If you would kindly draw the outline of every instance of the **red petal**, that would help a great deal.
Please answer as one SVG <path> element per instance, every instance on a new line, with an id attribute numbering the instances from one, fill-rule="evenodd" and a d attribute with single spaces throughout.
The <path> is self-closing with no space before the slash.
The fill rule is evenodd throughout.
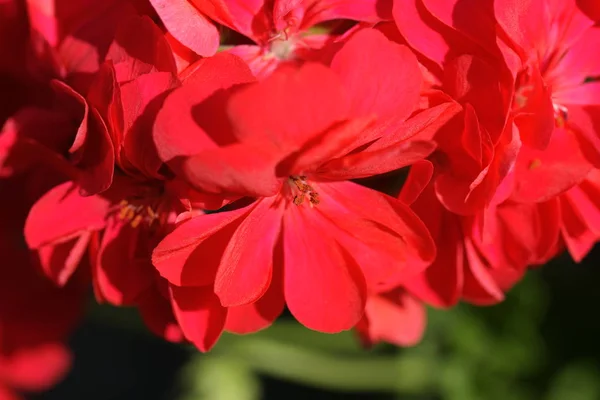
<path id="1" fill-rule="evenodd" d="M 203 287 L 181 288 L 180 287 L 170 286 L 173 310 L 179 324 L 187 340 L 193 343 L 200 351 L 205 352 L 211 349 L 217 341 L 223 330 L 227 313 L 227 309 L 221 306 L 218 299 L 209 286 Z"/>
<path id="2" fill-rule="evenodd" d="M 600 75 L 600 61 L 588 49 L 600 46 L 600 27 L 595 27 L 591 28 L 586 24 L 582 35 L 578 35 L 575 42 L 570 46 L 558 63 L 551 68 L 545 71 L 545 80 L 551 84 L 553 93 L 553 97 L 558 104 L 570 104 L 569 96 L 563 93 L 563 91 L 578 87 L 584 87 L 588 86 L 585 82 L 586 78 Z M 588 23 L 592 22 L 582 16 Z M 566 47 L 567 44 L 561 44 Z"/>
<path id="3" fill-rule="evenodd" d="M 155 248 L 152 255 L 152 262 L 162 276 L 174 285 L 183 286 L 199 286 L 211 284 L 214 279 L 222 254 L 233 233 L 245 216 L 253 210 L 253 205 L 233 211 L 223 212 L 198 216 L 184 222 L 162 240 Z"/>
<path id="4" fill-rule="evenodd" d="M 160 291 L 156 288 L 146 292 L 144 296 L 139 302 L 137 306 L 146 325 L 152 332 L 168 341 L 177 343 L 183 341 L 184 337 L 179 326 L 176 321 L 170 301 L 162 295 Z"/>
<path id="5" fill-rule="evenodd" d="M 41 268 L 45 275 L 51 279 L 57 286 L 62 287 L 66 285 L 79 266 L 88 247 L 92 233 L 88 231 L 84 231 L 72 239 L 65 242 L 41 246 L 38 250 L 38 254 Z"/>
<path id="6" fill-rule="evenodd" d="M 399 118 L 408 117 L 417 107 L 422 82 L 420 69 L 416 57 L 407 47 L 399 45 L 389 40 L 379 31 L 372 29 L 365 29 L 353 35 L 338 53 L 334 56 L 331 67 L 341 78 L 342 83 L 352 97 L 351 112 L 357 116 L 374 114 L 383 117 L 393 114 Z"/>
<path id="7" fill-rule="evenodd" d="M 523 143 L 538 149 L 545 149 L 551 138 L 554 126 L 554 116 L 553 99 L 551 89 L 545 85 L 541 73 L 536 67 L 530 73 L 530 81 L 531 89 L 527 90 L 526 95 L 525 105 L 518 110 L 515 119 L 515 123 L 519 129 L 519 133 Z M 517 93 L 514 97 L 521 96 Z"/>
<path id="8" fill-rule="evenodd" d="M 0 70 L 12 74 L 18 71 L 23 72 L 22 68 L 25 62 L 25 54 L 28 49 L 28 44 L 29 37 L 28 32 L 30 28 L 29 24 L 33 23 L 30 16 L 27 15 L 26 4 L 20 1 L 9 0 L 11 1 L 5 1 L 0 4 L 0 37 L 5 38 L 10 38 L 10 40 L 4 40 L 0 41 L 0 54 L 11 54 L 11 57 L 3 57 L 0 61 Z"/>
<path id="9" fill-rule="evenodd" d="M 215 54 L 218 48 L 220 39 L 218 29 L 187 0 L 149 0 L 170 33 L 180 42 L 202 56 L 211 56 Z"/>
<path id="10" fill-rule="evenodd" d="M 220 52 L 214 56 L 201 59 L 191 65 L 179 75 L 180 80 L 187 85 L 196 85 L 195 90 L 198 92 L 192 99 L 204 99 L 218 90 L 228 88 L 234 85 L 256 81 L 248 66 L 241 58 L 226 52 Z"/>
<path id="11" fill-rule="evenodd" d="M 546 2 L 543 0 L 496 0 L 494 3 L 494 13 L 499 24 L 510 38 L 520 47 L 527 52 L 536 49 L 536 46 L 543 46 L 545 43 L 545 36 L 547 32 L 545 23 L 547 22 Z M 530 16 L 538 16 L 534 19 Z"/>
<path id="12" fill-rule="evenodd" d="M 368 130 L 369 126 L 372 121 L 370 118 L 358 118 L 336 124 L 326 131 L 310 140 L 306 144 L 276 165 L 276 174 L 280 177 L 286 177 L 300 173 L 305 173 L 314 171 L 320 167 L 325 162 L 339 156 L 344 155 L 360 146 L 364 130 Z M 323 174 L 319 171 L 319 175 Z"/>
<path id="13" fill-rule="evenodd" d="M 154 281 L 154 271 L 149 259 L 150 253 L 149 243 L 143 241 L 148 239 L 138 228 L 134 228 L 124 221 L 120 221 L 115 217 L 110 220 L 104 232 L 97 259 L 94 266 L 97 270 L 95 274 L 96 286 L 104 300 L 114 305 L 131 305 L 135 303 L 143 292 L 149 289 Z"/>
<path id="14" fill-rule="evenodd" d="M 494 146 L 486 130 L 479 126 L 474 113 L 468 112 L 465 126 L 463 132 L 463 143 L 454 140 L 455 144 L 446 154 L 453 156 L 451 168 L 455 171 L 449 172 L 442 172 L 435 181 L 435 186 L 438 198 L 446 208 L 457 214 L 467 215 L 487 205 L 498 192 L 499 188 L 513 167 L 520 149 L 521 144 L 517 129 L 512 123 L 507 124 L 506 128 L 503 132 L 498 143 Z M 480 148 L 481 160 L 474 160 L 461 151 L 465 143 L 469 143 L 472 155 L 475 155 L 478 147 Z M 468 111 L 473 109 L 467 108 Z"/>
<path id="15" fill-rule="evenodd" d="M 22 108 L 19 112 L 6 122 L 0 133 L 0 177 L 9 177 L 39 165 L 48 167 L 65 177 L 75 180 L 79 175 L 79 171 L 62 156 L 68 149 L 72 140 L 73 129 L 68 119 L 69 115 L 58 115 L 54 112 L 35 108 Z"/>
<path id="16" fill-rule="evenodd" d="M 437 255 L 435 261 L 422 273 L 406 284 L 410 291 L 428 304 L 438 307 L 449 307 L 455 305 L 463 288 L 464 276 L 464 251 L 462 230 L 459 218 L 445 209 L 437 199 L 431 184 L 412 205 L 414 209 L 423 219 L 435 240 L 437 247 Z"/>
<path id="17" fill-rule="evenodd" d="M 430 161 L 422 160 L 413 165 L 398 197 L 401 202 L 407 205 L 410 205 L 419 198 L 421 194 L 429 184 L 433 175 L 434 169 L 433 165 Z"/>
<path id="18" fill-rule="evenodd" d="M 271 282 L 274 258 L 274 247 L 280 233 L 281 217 L 281 211 L 275 202 L 276 198 L 267 198 L 258 201 L 254 208 L 241 223 L 231 238 L 223 254 L 215 280 L 214 290 L 216 295 L 220 298 L 221 304 L 226 307 L 233 307 L 248 304 L 256 301 L 266 292 Z"/>
<path id="19" fill-rule="evenodd" d="M 176 74 L 177 70 L 171 49 L 163 34 L 148 16 L 135 16 L 123 22 L 117 31 L 115 38 L 107 56 L 107 60 L 112 60 L 116 70 L 117 82 L 124 83 L 148 73 L 155 72 L 168 72 Z"/>
<path id="20" fill-rule="evenodd" d="M 571 88 L 562 91 L 555 96 L 556 101 L 558 104 L 565 105 L 568 111 L 572 105 L 587 106 L 600 106 L 600 82 L 590 82 L 592 83 L 587 83 Z M 600 77 L 600 67 L 597 71 Z M 592 74 L 587 76 L 593 76 Z"/>
<path id="21" fill-rule="evenodd" d="M 369 251 L 352 253 L 359 263 L 367 278 L 367 282 L 380 284 L 383 275 L 393 271 L 393 277 L 388 275 L 387 278 L 403 279 L 418 273 L 435 259 L 435 245 L 426 227 L 410 208 L 389 196 L 350 182 L 333 182 L 318 184 L 319 194 L 328 196 L 316 207 L 337 226 L 371 249 Z M 381 266 L 375 261 L 378 253 L 388 258 L 388 262 Z"/>
<path id="22" fill-rule="evenodd" d="M 396 170 L 413 164 L 428 157 L 436 148 L 436 143 L 427 141 L 407 141 L 407 142 L 381 149 L 370 151 L 364 151 L 347 156 L 327 164 L 324 168 L 333 170 L 331 171 L 319 171 L 319 174 L 331 179 L 341 180 L 344 179 L 356 179 L 368 177 Z"/>
<path id="23" fill-rule="evenodd" d="M 257 148 L 243 144 L 234 144 L 228 146 L 201 152 L 182 162 L 180 169 L 180 176 L 185 179 L 191 186 L 199 190 L 219 194 L 230 194 L 254 197 L 272 196 L 278 192 L 281 186 L 281 181 L 275 174 L 275 165 L 277 160 L 272 154 Z"/>
<path id="24" fill-rule="evenodd" d="M 600 20 L 600 4 L 595 0 L 577 0 L 577 4 L 580 9 L 591 19 L 595 21 Z"/>
<path id="25" fill-rule="evenodd" d="M 0 384 L 0 399 L 5 400 L 22 400 L 22 397 L 17 394 L 14 390 L 2 384 L 1 386 Z"/>
<path id="26" fill-rule="evenodd" d="M 561 219 L 561 230 L 563 238 L 571 255 L 576 262 L 580 262 L 591 249 L 600 236 L 600 196 L 598 176 L 597 170 L 594 170 L 585 181 L 570 190 L 560 197 Z"/>
<path id="27" fill-rule="evenodd" d="M 212 139 L 198 124 L 198 120 L 214 119 L 213 115 L 199 115 L 196 107 L 220 89 L 225 89 L 237 84 L 255 80 L 245 63 L 237 57 L 224 53 L 220 53 L 211 58 L 203 59 L 191 66 L 185 74 L 185 81 L 183 86 L 173 91 L 167 98 L 157 116 L 153 132 L 154 141 L 160 158 L 166 162 L 178 157 L 194 155 L 206 149 L 215 147 Z M 215 124 L 221 123 L 218 119 Z"/>
<path id="28" fill-rule="evenodd" d="M 506 118 L 510 105 L 507 100 L 512 95 L 514 83 L 512 78 L 507 76 L 502 64 L 489 62 L 486 58 L 474 55 L 461 55 L 445 63 L 443 82 L 444 90 L 454 99 L 467 107 L 472 107 L 480 124 L 490 133 L 492 143 L 496 143 L 506 124 Z M 541 91 L 544 86 L 535 86 Z M 541 98 L 535 104 L 541 104 Z"/>
<path id="29" fill-rule="evenodd" d="M 105 10 L 118 2 L 115 0 L 111 1 L 97 2 L 93 0 L 81 0 L 76 3 L 69 2 L 62 0 L 27 0 L 27 5 L 30 22 L 32 29 L 41 34 L 46 41 L 53 47 L 57 47 L 65 36 L 72 33 L 84 23 L 88 22 L 93 17 L 97 17 L 105 12 Z"/>
<path id="30" fill-rule="evenodd" d="M 386 134 L 365 149 L 331 161 L 321 167 L 318 171 L 319 175 L 337 180 L 346 180 L 367 177 L 395 170 L 412 164 L 430 155 L 435 148 L 435 143 L 428 140 L 434 136 L 438 129 L 442 126 L 460 110 L 459 106 L 454 103 L 446 103 L 428 109 L 405 121 L 385 127 Z"/>
<path id="31" fill-rule="evenodd" d="M 561 128 L 554 128 L 549 146 L 543 151 L 538 151 L 524 146 L 519 153 L 518 160 L 515 167 L 515 184 L 512 197 L 515 201 L 528 203 L 545 201 L 569 189 L 583 180 L 592 168 L 581 152 L 576 138 L 573 133 Z"/>
<path id="32" fill-rule="evenodd" d="M 282 312 L 285 306 L 285 302 L 283 290 L 283 279 L 282 275 L 283 257 L 283 247 L 281 237 L 275 247 L 274 253 L 275 259 L 272 279 L 267 291 L 259 300 L 254 303 L 243 306 L 229 308 L 225 327 L 227 331 L 239 334 L 244 334 L 253 333 L 263 329 L 271 325 Z"/>
<path id="33" fill-rule="evenodd" d="M 371 345 L 380 341 L 384 341 L 399 346 L 412 346 L 417 344 L 421 339 L 424 333 L 426 325 L 427 317 L 425 308 L 422 303 L 406 293 L 400 290 L 396 290 L 391 292 L 377 295 L 372 295 L 368 298 L 365 310 L 366 328 L 361 332 L 365 341 Z"/>
<path id="34" fill-rule="evenodd" d="M 120 151 L 123 144 L 124 128 L 123 106 L 121 100 L 120 88 L 116 78 L 116 74 L 113 63 L 107 60 L 100 68 L 90 88 L 87 96 L 90 106 L 94 107 L 98 112 L 107 125 L 115 151 L 116 162 L 120 163 Z"/>
<path id="35" fill-rule="evenodd" d="M 481 53 L 481 49 L 475 45 L 463 35 L 459 35 L 456 31 L 443 24 L 428 11 L 423 4 L 422 0 L 394 0 L 393 15 L 401 34 L 411 47 L 431 61 L 428 65 L 434 72 L 441 75 L 450 55 L 455 54 L 476 54 Z M 431 65 L 432 61 L 436 65 Z"/>
<path id="36" fill-rule="evenodd" d="M 185 46 L 180 42 L 170 33 L 166 31 L 165 38 L 169 44 L 173 52 L 173 56 L 177 67 L 177 72 L 181 73 L 193 63 L 199 60 L 200 56 Z"/>
<path id="37" fill-rule="evenodd" d="M 81 176 L 79 181 L 83 195 L 91 195 L 105 190 L 111 185 L 114 169 L 114 152 L 112 143 L 106 127 L 95 109 L 90 109 L 85 99 L 71 88 L 60 81 L 53 80 L 52 85 L 55 90 L 71 97 L 73 101 L 78 103 L 77 106 L 82 108 L 81 121 L 72 145 L 69 150 L 71 162 L 81 170 Z"/>
<path id="38" fill-rule="evenodd" d="M 72 357 L 69 351 L 63 344 L 49 342 L 42 345 L 22 348 L 6 357 L 3 356 L 0 360 L 0 374 L 3 378 L 3 383 L 23 390 L 34 391 L 42 391 L 48 389 L 62 379 L 68 371 L 71 365 Z M 0 391 L 0 398 L 5 399 Z"/>
<path id="39" fill-rule="evenodd" d="M 58 243 L 68 240 L 81 233 L 87 231 L 101 230 L 105 225 L 105 219 L 111 205 L 109 201 L 99 196 L 82 197 L 73 183 L 67 182 L 52 189 L 36 202 L 31 209 L 25 225 L 24 232 L 29 248 L 38 248 L 44 245 Z"/>
<path id="40" fill-rule="evenodd" d="M 167 91 L 175 87 L 178 83 L 177 78 L 169 72 L 156 72 L 147 74 L 122 85 L 120 89 L 123 112 L 125 137 L 124 135 L 123 151 L 127 161 L 147 177 L 161 178 L 159 170 L 163 164 L 159 157 L 153 141 L 152 130 L 156 116 L 163 103 Z"/>
<path id="41" fill-rule="evenodd" d="M 560 42 L 556 44 L 565 49 L 572 48 L 575 43 L 579 42 L 581 38 L 594 24 L 595 20 L 588 15 L 586 15 L 586 11 L 591 11 L 585 9 L 585 3 L 589 0 L 574 0 L 564 1 L 552 0 L 547 6 L 550 20 L 556 25 L 560 26 L 561 32 Z"/>
<path id="42" fill-rule="evenodd" d="M 488 305 L 497 303 L 504 299 L 504 294 L 488 271 L 489 268 L 474 248 L 470 240 L 465 239 L 465 251 L 468 262 L 468 266 L 465 270 L 465 276 L 463 292 L 463 297 L 468 301 L 477 305 Z"/>
<path id="43" fill-rule="evenodd" d="M 270 151 L 276 154 L 285 155 L 294 151 L 314 137 L 324 131 L 336 122 L 346 119 L 348 111 L 348 105 L 339 78 L 329 69 L 319 64 L 306 63 L 300 68 L 285 67 L 280 69 L 263 81 L 241 90 L 232 97 L 229 105 L 228 112 L 235 134 L 239 141 L 261 146 L 266 151 Z"/>
<path id="44" fill-rule="evenodd" d="M 432 105 L 425 109 L 416 113 L 408 119 L 400 122 L 395 118 L 391 120 L 390 125 L 385 127 L 385 133 L 374 143 L 368 147 L 369 150 L 386 148 L 393 145 L 410 139 L 419 140 L 433 140 L 437 135 L 438 131 L 450 121 L 454 117 L 464 109 L 459 104 L 453 101 L 449 101 L 436 105 Z"/>
<path id="45" fill-rule="evenodd" d="M 300 323 L 312 329 L 329 333 L 333 333 L 352 328 L 362 318 L 366 297 L 365 283 L 359 268 L 347 250 L 343 249 L 328 235 L 327 226 L 321 216 L 307 207 L 297 207 L 292 205 L 284 214 L 284 230 L 283 234 L 285 266 L 284 271 L 284 289 L 286 302 L 290 311 Z"/>
<path id="46" fill-rule="evenodd" d="M 265 57 L 265 51 L 262 46 L 254 45 L 244 45 L 243 44 L 234 46 L 229 49 L 225 50 L 228 53 L 239 57 L 244 60 L 251 70 L 254 75 L 258 80 L 262 80 L 271 75 L 276 68 L 282 64 L 286 64 L 286 60 L 281 60 L 276 57 Z"/>
<path id="47" fill-rule="evenodd" d="M 586 107 L 571 105 L 569 108 L 569 122 L 568 126 L 573 130 L 579 143 L 581 151 L 585 156 L 596 168 L 600 168 L 600 137 L 597 133 L 597 127 L 600 122 L 600 106 L 590 106 Z"/>
<path id="48" fill-rule="evenodd" d="M 452 227 L 445 231 L 444 237 L 437 241 L 437 257 L 430 267 L 422 273 L 405 284 L 416 296 L 432 306 L 445 308 L 454 306 L 458 301 L 463 289 L 465 269 L 462 240 L 462 236 L 455 226 L 448 225 Z"/>
<path id="49" fill-rule="evenodd" d="M 200 11 L 208 16 L 212 19 L 258 42 L 269 39 L 272 32 L 271 18 L 269 16 L 269 5 L 262 0 L 190 0 Z"/>
<path id="50" fill-rule="evenodd" d="M 559 211 L 556 199 L 535 204 L 525 204 L 506 201 L 497 207 L 491 206 L 487 209 L 483 226 L 479 223 L 475 227 L 482 232 L 475 231 L 470 234 L 470 241 L 475 244 L 474 248 L 481 254 L 481 263 L 486 265 L 493 279 L 496 280 L 496 271 L 513 270 L 520 274 L 528 265 L 545 261 L 554 249 L 559 237 Z M 499 287 L 504 290 L 509 287 Z M 475 258 L 477 253 L 473 252 Z"/>
<path id="51" fill-rule="evenodd" d="M 392 20 L 392 14 L 391 16 L 392 1 L 386 0 L 382 1 L 378 0 L 363 0 L 359 2 L 352 0 L 321 0 L 314 2 L 299 2 L 310 4 L 310 6 L 302 5 L 306 13 L 302 24 L 307 27 L 329 20 L 348 19 L 352 20 L 370 22 L 374 23 L 383 20 Z M 298 3 L 297 1 L 289 0 L 277 0 L 274 9 L 276 13 L 278 4 L 280 8 L 282 3 Z M 275 13 L 275 21 L 277 21 L 277 14 Z"/>
<path id="52" fill-rule="evenodd" d="M 85 13 L 75 27 L 62 42 L 57 50 L 61 65 L 68 73 L 66 81 L 81 94 L 86 93 L 90 82 L 100 65 L 104 61 L 118 29 L 122 24 L 137 13 L 133 6 L 128 2 L 124 3 L 117 0 L 112 0 L 101 2 L 85 0 L 79 4 L 89 3 L 85 6 Z M 61 10 L 71 8 L 72 4 L 67 0 L 57 0 L 54 7 Z"/>
<path id="53" fill-rule="evenodd" d="M 158 287 L 144 292 L 144 297 L 139 300 L 137 307 L 146 325 L 154 334 L 159 336 L 170 342 L 177 343 L 184 341 L 183 333 L 177 323 L 170 301 L 166 299 L 158 289 Z"/>
<path id="54" fill-rule="evenodd" d="M 495 30 L 496 24 L 492 2 L 488 2 L 476 0 L 450 0 L 446 1 L 426 0 L 422 0 L 425 7 L 433 16 L 448 26 L 467 36 L 469 40 L 482 46 L 482 48 L 494 54 L 496 45 L 497 35 Z"/>

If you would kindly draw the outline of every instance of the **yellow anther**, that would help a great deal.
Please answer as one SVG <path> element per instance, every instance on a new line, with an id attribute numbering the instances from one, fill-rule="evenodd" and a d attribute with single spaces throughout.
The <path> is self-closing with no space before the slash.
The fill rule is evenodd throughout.
<path id="1" fill-rule="evenodd" d="M 142 215 L 137 214 L 131 223 L 131 227 L 133 228 L 137 228 L 142 220 L 143 219 Z"/>
<path id="2" fill-rule="evenodd" d="M 531 161 L 528 168 L 531 170 L 538 168 L 542 165 L 542 161 L 538 158 L 536 158 Z"/>

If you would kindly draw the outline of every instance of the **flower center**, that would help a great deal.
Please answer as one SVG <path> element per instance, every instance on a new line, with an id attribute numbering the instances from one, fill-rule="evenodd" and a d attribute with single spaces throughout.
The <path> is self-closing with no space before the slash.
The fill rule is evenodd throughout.
<path id="1" fill-rule="evenodd" d="M 293 54 L 295 50 L 296 46 L 296 41 L 293 36 L 291 36 L 289 32 L 289 28 L 277 33 L 268 40 L 268 53 L 273 57 L 279 60 L 289 60 L 293 58 Z"/>
<path id="2" fill-rule="evenodd" d="M 300 206 L 306 202 L 312 207 L 317 206 L 320 202 L 319 194 L 315 190 L 307 181 L 307 176 L 290 176 L 288 180 L 289 185 L 291 189 L 291 193 L 293 197 L 293 202 L 296 206 Z"/>
<path id="3" fill-rule="evenodd" d="M 554 103 L 553 104 L 555 123 L 557 127 L 562 128 L 565 126 L 568 119 L 568 109 L 564 106 Z"/>
<path id="4" fill-rule="evenodd" d="M 160 203 L 154 206 L 145 204 L 141 204 L 138 202 L 130 202 L 127 200 L 122 200 L 119 204 L 118 218 L 130 224 L 132 228 L 137 228 L 142 222 L 146 223 L 148 227 L 152 226 L 154 223 L 159 221 L 160 217 Z"/>
<path id="5" fill-rule="evenodd" d="M 520 73 L 518 80 L 513 102 L 513 110 L 520 110 L 528 106 L 531 97 L 540 95 L 539 91 L 541 90 L 539 85 L 546 85 L 543 81 L 537 81 L 531 76 L 530 71 L 527 70 Z M 552 106 L 553 104 L 555 126 L 561 128 L 565 126 L 568 118 L 568 109 L 564 106 L 557 103 L 553 100 Z"/>

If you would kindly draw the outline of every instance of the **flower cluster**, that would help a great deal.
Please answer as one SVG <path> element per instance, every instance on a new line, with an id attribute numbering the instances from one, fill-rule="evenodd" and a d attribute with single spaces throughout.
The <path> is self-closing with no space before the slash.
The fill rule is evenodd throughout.
<path id="1" fill-rule="evenodd" d="M 69 364 L 62 342 L 78 319 L 89 286 L 99 302 L 136 307 L 150 330 L 170 341 L 189 341 L 202 351 L 210 350 L 224 330 L 242 335 L 269 327 L 285 309 L 309 329 L 331 333 L 354 328 L 365 346 L 384 340 L 401 346 L 417 343 L 425 327 L 425 305 L 448 308 L 463 300 L 478 305 L 497 304 L 530 267 L 543 264 L 566 249 L 579 262 L 600 236 L 600 59 L 594 51 L 600 44 L 600 5 L 594 0 L 0 0 L 0 271 L 0 393 L 11 388 L 34 390 L 54 381 Z"/>

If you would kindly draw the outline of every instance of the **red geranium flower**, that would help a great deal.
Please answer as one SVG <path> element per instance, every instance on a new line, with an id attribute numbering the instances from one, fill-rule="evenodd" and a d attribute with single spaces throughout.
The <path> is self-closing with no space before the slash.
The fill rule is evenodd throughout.
<path id="1" fill-rule="evenodd" d="M 495 22 L 480 11 L 483 6 L 475 4 L 471 7 L 461 7 L 454 11 L 454 2 L 441 3 L 419 0 L 396 0 L 394 4 L 394 16 L 399 32 L 387 27 L 381 27 L 398 42 L 406 41 L 416 52 L 428 76 L 428 83 L 431 87 L 442 90 L 464 106 L 464 111 L 436 136 L 439 150 L 434 159 L 438 172 L 435 177 L 436 192 L 444 206 L 456 213 L 471 214 L 483 208 L 493 197 L 496 189 L 512 166 L 520 145 L 519 137 L 510 128 L 509 114 L 513 81 L 501 51 L 495 47 L 479 45 L 479 35 L 475 38 L 461 34 L 438 15 L 456 14 L 458 18 L 466 14 L 476 29 L 485 32 L 495 26 Z M 494 41 L 486 35 L 482 39 Z M 436 8 L 434 14 L 429 8 Z"/>
<path id="2" fill-rule="evenodd" d="M 593 162 L 597 162 L 593 150 L 598 139 L 593 123 L 597 114 L 598 85 L 587 81 L 600 73 L 600 65 L 585 49 L 594 45 L 599 37 L 594 22 L 582 13 L 574 1 L 552 2 L 547 0 L 478 2 L 437 2 L 426 0 L 397 0 L 395 4 L 395 19 L 404 38 L 423 56 L 424 63 L 436 79 L 434 83 L 462 102 L 468 103 L 463 128 L 457 125 L 455 129 L 463 130 L 461 145 L 456 145 L 455 135 L 451 130 L 437 138 L 446 159 L 439 164 L 447 171 L 437 178 L 436 185 L 438 195 L 445 205 L 454 212 L 470 213 L 490 202 L 498 187 L 509 173 L 521 151 L 528 153 L 544 150 L 553 135 L 562 136 L 563 129 L 574 133 L 584 154 Z M 545 185 L 537 185 L 536 201 L 567 189 L 584 177 L 587 172 L 582 160 L 566 168 Z"/>
<path id="3" fill-rule="evenodd" d="M 256 307 L 258 313 L 274 319 L 286 304 L 297 319 L 307 327 L 326 332 L 335 332 L 353 327 L 362 317 L 368 289 L 390 284 L 388 280 L 417 273 L 427 266 L 435 252 L 427 232 L 409 208 L 392 198 L 347 181 L 397 169 L 424 157 L 433 149 L 428 138 L 457 111 L 452 102 L 442 104 L 409 117 L 417 107 L 420 89 L 419 70 L 414 58 L 406 48 L 391 43 L 376 31 L 366 30 L 354 35 L 335 56 L 330 67 L 309 63 L 300 68 L 283 67 L 262 82 L 235 89 L 232 93 L 217 93 L 208 98 L 193 85 L 183 86 L 168 97 L 157 119 L 155 138 L 162 159 L 192 185 L 205 190 L 222 191 L 257 198 L 248 205 L 231 210 L 195 218 L 180 225 L 159 244 L 153 255 L 154 264 L 164 277 L 193 296 L 193 288 L 214 283 L 214 291 L 224 306 Z M 380 73 L 392 67 L 396 74 Z M 190 321 L 189 328 L 203 329 Z"/>
<path id="4" fill-rule="evenodd" d="M 179 340 L 181 336 L 170 310 L 168 286 L 156 273 L 151 264 L 150 255 L 154 246 L 177 223 L 177 218 L 184 219 L 191 207 L 187 188 L 169 180 L 152 142 L 151 130 L 154 118 L 167 92 L 180 84 L 171 50 L 159 29 L 147 17 L 135 17 L 128 20 L 118 32 L 107 58 L 90 90 L 88 97 L 106 123 L 114 150 L 117 169 L 113 183 L 108 190 L 93 196 L 82 196 L 74 182 L 67 182 L 52 189 L 33 206 L 28 219 L 25 232 L 29 247 L 37 249 L 43 260 L 44 272 L 60 285 L 64 285 L 88 252 L 91 257 L 94 288 L 98 299 L 119 305 L 137 305 L 151 328 L 171 340 Z M 212 60 L 200 63 L 184 78 L 198 81 L 209 78 L 214 69 L 226 66 L 232 56 L 216 57 Z M 223 80 L 252 79 L 250 72 L 242 61 L 237 61 Z M 68 258 L 57 258 L 56 254 L 67 254 Z"/>
<path id="5" fill-rule="evenodd" d="M 243 58 L 257 77 L 265 77 L 273 71 L 279 63 L 303 58 L 302 53 L 307 49 L 319 48 L 335 36 L 324 34 L 309 34 L 308 29 L 324 21 L 344 19 L 369 22 L 391 19 L 391 0 L 364 0 L 359 2 L 353 1 L 310 0 L 294 1 L 284 0 L 270 1 L 258 0 L 250 1 L 228 0 L 219 1 L 207 0 L 150 0 L 171 34 L 182 43 L 202 56 L 209 56 L 215 53 L 219 45 L 219 33 L 214 23 L 222 24 L 245 36 L 255 44 L 227 46 L 228 51 Z"/>
<path id="6" fill-rule="evenodd" d="M 400 346 L 414 346 L 421 340 L 425 330 L 427 321 L 426 309 L 423 303 L 404 288 L 397 288 L 368 296 L 363 317 L 356 326 L 361 342 L 368 348 L 381 341 Z"/>
<path id="7" fill-rule="evenodd" d="M 515 48 L 522 62 L 517 80 L 515 91 L 515 112 L 525 115 L 515 117 L 519 127 L 519 118 L 525 118 L 534 108 L 547 107 L 547 114 L 555 127 L 552 135 L 564 135 L 563 129 L 575 135 L 584 155 L 597 166 L 600 165 L 600 141 L 597 129 L 592 123 L 600 116 L 600 84 L 587 81 L 591 78 L 600 76 L 600 60 L 589 52 L 589 49 L 600 45 L 600 29 L 595 26 L 595 22 L 584 15 L 575 1 L 553 2 L 545 0 L 537 0 L 521 3 L 506 0 L 495 3 L 495 14 L 499 24 L 509 37 L 508 42 Z M 587 171 L 578 167 L 579 162 L 567 168 L 558 179 L 554 179 L 546 184 L 556 190 L 565 189 L 582 180 Z M 533 129 L 541 124 L 525 120 L 524 125 Z M 529 18 L 537 14 L 540 18 Z M 572 176 L 563 178 L 569 172 Z M 522 133 L 525 141 L 528 137 Z"/>
<path id="8" fill-rule="evenodd" d="M 105 190 L 111 183 L 114 165 L 114 157 L 109 135 L 96 110 L 90 106 L 85 97 L 92 78 L 103 61 L 119 21 L 133 14 L 133 8 L 127 3 L 111 1 L 99 3 L 62 1 L 44 2 L 32 0 L 26 2 L 27 15 L 23 9 L 25 2 L 15 3 L 11 9 L 23 11 L 8 14 L 8 27 L 19 28 L 19 50 L 15 55 L 20 62 L 18 68 L 12 68 L 5 74 L 0 74 L 0 86 L 3 90 L 4 97 L 12 100 L 4 108 L 4 101 L 0 105 L 0 124 L 10 117 L 9 125 L 0 139 L 4 148 L 15 148 L 10 153 L 10 160 L 5 159 L 5 174 L 32 160 L 39 160 L 60 170 L 79 182 L 83 194 L 92 194 Z M 0 51 L 5 46 L 0 43 Z"/>
<path id="9" fill-rule="evenodd" d="M 71 356 L 65 341 L 81 318 L 87 290 L 83 276 L 78 276 L 67 286 L 59 289 L 39 273 L 39 258 L 27 249 L 22 233 L 27 212 L 33 203 L 47 189 L 62 178 L 47 168 L 41 168 L 34 163 L 20 169 L 19 173 L 9 178 L 0 178 L 0 221 L 0 259 L 0 273 L 3 277 L 0 281 L 0 362 L 0 399 L 18 399 L 17 391 L 36 392 L 46 390 L 63 378 L 71 364 Z"/>
<path id="10" fill-rule="evenodd" d="M 600 172 L 594 168 L 588 175 L 584 181 L 570 189 L 559 197 L 561 216 L 561 234 L 562 240 L 569 252 L 571 256 L 576 262 L 580 262 L 588 253 L 596 242 L 600 239 Z"/>
<path id="11" fill-rule="evenodd" d="M 411 206 L 428 227 L 436 243 L 437 257 L 430 267 L 421 274 L 403 285 L 418 298 L 435 307 L 451 307 L 461 299 L 480 305 L 494 304 L 504 299 L 504 293 L 519 281 L 530 265 L 543 263 L 554 255 L 559 234 L 559 206 L 554 200 L 537 204 L 523 204 L 503 200 L 506 196 L 501 192 L 509 188 L 501 187 L 498 192 L 497 200 L 493 200 L 489 207 L 473 216 L 460 216 L 445 209 L 436 196 L 433 182 L 427 183 L 432 174 L 431 168 L 419 164 L 411 169 L 406 188 L 412 188 L 408 191 L 403 189 L 400 198 L 406 202 L 416 198 Z M 425 185 L 423 190 L 417 190 L 419 184 L 411 184 L 412 181 Z"/>

